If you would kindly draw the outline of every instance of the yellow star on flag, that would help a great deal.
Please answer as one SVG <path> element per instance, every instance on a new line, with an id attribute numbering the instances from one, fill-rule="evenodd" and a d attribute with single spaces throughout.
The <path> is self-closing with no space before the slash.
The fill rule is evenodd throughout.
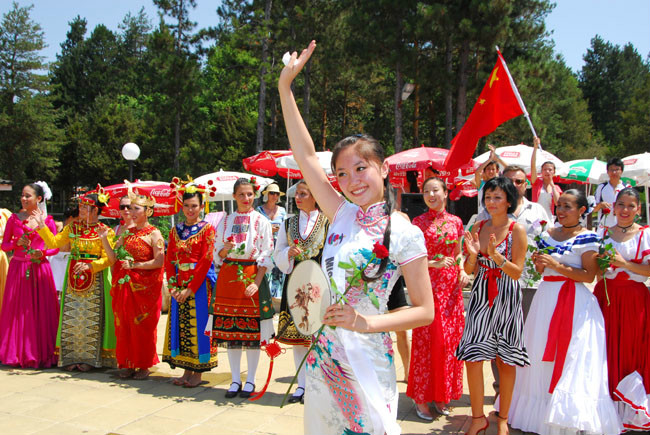
<path id="1" fill-rule="evenodd" d="M 497 75 L 498 69 L 500 68 L 496 67 L 494 70 L 490 79 L 489 86 L 491 88 L 493 84 L 494 81 L 498 81 L 499 79 Z"/>
<path id="2" fill-rule="evenodd" d="M 482 98 L 481 99 L 480 98 L 478 102 L 481 106 L 482 105 L 486 102 L 486 100 Z"/>

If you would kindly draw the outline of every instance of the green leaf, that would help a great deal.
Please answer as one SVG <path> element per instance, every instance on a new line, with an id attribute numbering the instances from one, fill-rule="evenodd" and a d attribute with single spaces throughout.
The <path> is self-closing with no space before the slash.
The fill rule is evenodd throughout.
<path id="1" fill-rule="evenodd" d="M 354 264 L 342 261 L 340 261 L 337 265 L 343 269 L 352 269 L 356 266 Z"/>
<path id="2" fill-rule="evenodd" d="M 368 295 L 369 298 L 373 304 L 376 308 L 379 308 L 379 301 L 377 297 L 374 292 L 369 292 Z"/>

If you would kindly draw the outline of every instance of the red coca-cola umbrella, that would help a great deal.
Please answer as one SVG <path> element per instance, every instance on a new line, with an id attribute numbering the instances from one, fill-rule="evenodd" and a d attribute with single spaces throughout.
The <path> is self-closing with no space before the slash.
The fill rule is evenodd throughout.
<path id="1" fill-rule="evenodd" d="M 406 176 L 408 171 L 416 171 L 418 174 L 418 184 L 421 185 L 423 181 L 423 173 L 425 169 L 430 168 L 438 172 L 438 176 L 446 180 L 449 186 L 452 187 L 456 184 L 457 178 L 473 174 L 478 166 L 478 164 L 472 160 L 458 169 L 453 171 L 447 171 L 444 166 L 444 162 L 449 150 L 440 148 L 428 147 L 422 146 L 422 147 L 406 150 L 388 157 L 386 160 L 389 165 L 389 180 L 392 186 L 397 188 L 408 187 Z"/>
<path id="2" fill-rule="evenodd" d="M 298 170 L 287 168 L 279 168 L 276 163 L 276 159 L 285 156 L 291 156 L 293 152 L 286 150 L 274 150 L 270 151 L 265 151 L 243 159 L 243 165 L 245 170 L 252 173 L 266 177 L 273 177 L 278 175 L 284 178 L 297 179 L 302 178 L 302 174 Z"/>
<path id="3" fill-rule="evenodd" d="M 264 151 L 253 156 L 243 159 L 243 165 L 246 170 L 255 174 L 267 177 L 272 177 L 277 175 L 287 179 L 302 179 L 303 177 L 297 163 L 293 157 L 292 151 L 286 150 L 274 150 L 272 151 Z M 316 153 L 321 166 L 326 173 L 331 184 L 338 190 L 340 190 L 336 177 L 332 174 L 330 164 L 332 153 L 328 151 Z"/>
<path id="4" fill-rule="evenodd" d="M 178 210 L 178 207 L 181 203 L 180 196 L 176 191 L 170 187 L 170 183 L 155 181 L 143 181 L 137 180 L 130 184 L 134 193 L 145 195 L 152 197 L 156 200 L 153 216 L 167 216 L 175 214 Z M 129 185 L 125 183 L 108 186 L 104 187 L 104 192 L 110 196 L 108 206 L 103 208 L 102 212 L 102 216 L 113 218 L 120 218 L 119 211 L 119 202 L 122 197 L 128 195 L 128 189 Z M 86 194 L 97 193 L 94 189 Z"/>

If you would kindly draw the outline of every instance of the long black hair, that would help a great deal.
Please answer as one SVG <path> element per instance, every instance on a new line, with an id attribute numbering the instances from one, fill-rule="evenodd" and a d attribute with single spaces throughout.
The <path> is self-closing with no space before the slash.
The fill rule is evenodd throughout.
<path id="1" fill-rule="evenodd" d="M 331 163 L 332 170 L 336 175 L 336 164 L 338 156 L 343 150 L 353 145 L 357 152 L 364 160 L 377 162 L 379 166 L 383 165 L 385 157 L 384 149 L 376 139 L 368 135 L 362 134 L 356 134 L 347 137 L 338 142 L 333 149 Z M 383 245 L 389 253 L 390 251 L 391 215 L 394 210 L 395 198 L 395 192 L 389 182 L 388 175 L 384 180 L 384 199 L 385 203 L 384 207 L 388 217 L 386 228 L 383 235 Z M 363 273 L 362 278 L 364 282 L 372 282 L 377 280 L 382 277 L 387 267 L 389 261 L 387 256 L 381 260 L 378 271 L 372 276 L 366 275 L 367 268 Z"/>

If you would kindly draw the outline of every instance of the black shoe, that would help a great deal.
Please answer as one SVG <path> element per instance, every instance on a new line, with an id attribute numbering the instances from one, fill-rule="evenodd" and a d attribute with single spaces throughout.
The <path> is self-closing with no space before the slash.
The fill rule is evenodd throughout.
<path id="1" fill-rule="evenodd" d="M 241 390 L 239 394 L 239 397 L 244 398 L 249 398 L 251 395 L 255 390 L 255 384 L 248 382 L 247 381 L 244 385 L 249 384 L 253 386 L 253 388 L 251 391 L 247 391 Z"/>
<path id="2" fill-rule="evenodd" d="M 237 390 L 230 390 L 226 391 L 225 396 L 227 398 L 233 398 L 238 395 L 239 392 L 241 391 L 242 387 L 241 383 L 237 382 L 232 382 L 230 386 L 231 388 L 233 384 L 239 385 L 238 386 Z"/>
<path id="3" fill-rule="evenodd" d="M 289 403 L 293 403 L 302 402 L 303 400 L 305 389 L 302 387 L 298 387 L 292 396 L 289 397 L 288 401 Z M 296 394 L 299 392 L 300 390 L 300 394 Z"/>

